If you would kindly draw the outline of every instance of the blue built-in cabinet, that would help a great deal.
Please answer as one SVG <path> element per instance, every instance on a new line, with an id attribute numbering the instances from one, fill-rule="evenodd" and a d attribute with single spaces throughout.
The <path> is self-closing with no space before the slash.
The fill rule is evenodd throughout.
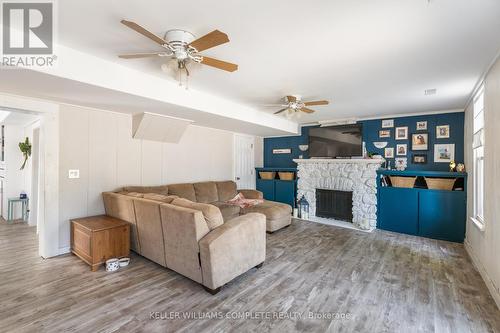
<path id="1" fill-rule="evenodd" d="M 256 189 L 263 192 L 264 199 L 274 201 L 285 203 L 295 207 L 296 197 L 296 189 L 297 183 L 296 176 L 297 168 L 265 168 L 256 168 Z M 293 180 L 283 180 L 279 179 L 279 172 L 292 172 L 294 175 Z M 263 179 L 259 176 L 261 171 L 268 172 L 274 172 L 276 176 L 272 179 Z"/>
<path id="2" fill-rule="evenodd" d="M 378 228 L 391 231 L 456 242 L 463 242 L 465 235 L 466 211 L 466 195 L 467 173 L 432 171 L 407 171 L 385 170 L 381 169 L 377 172 L 378 218 Z M 428 189 L 424 177 L 437 178 L 456 178 L 453 190 L 442 190 Z M 413 188 L 392 187 L 386 179 L 390 176 L 405 176 L 418 177 Z"/>

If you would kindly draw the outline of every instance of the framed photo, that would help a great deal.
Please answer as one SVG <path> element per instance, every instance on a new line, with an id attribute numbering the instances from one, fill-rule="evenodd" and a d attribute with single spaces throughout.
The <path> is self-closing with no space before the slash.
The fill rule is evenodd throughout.
<path id="1" fill-rule="evenodd" d="M 396 127 L 395 132 L 395 139 L 398 140 L 404 140 L 408 139 L 408 127 Z"/>
<path id="2" fill-rule="evenodd" d="M 425 154 L 413 154 L 412 157 L 412 163 L 415 164 L 427 164 L 427 155 Z"/>
<path id="3" fill-rule="evenodd" d="M 407 154 L 407 144 L 397 144 L 396 149 L 396 155 L 399 156 L 406 156 Z"/>
<path id="4" fill-rule="evenodd" d="M 379 137 L 382 138 L 390 138 L 391 136 L 391 131 L 389 130 L 380 130 L 379 133 Z"/>
<path id="5" fill-rule="evenodd" d="M 274 154 L 291 154 L 291 149 L 289 148 L 284 148 L 282 149 L 273 149 L 272 152 Z"/>
<path id="6" fill-rule="evenodd" d="M 416 127 L 416 129 L 417 131 L 422 130 L 427 130 L 427 121 L 419 121 L 421 122 L 417 122 Z"/>
<path id="7" fill-rule="evenodd" d="M 382 120 L 382 128 L 393 128 L 394 126 L 394 120 L 392 119 L 385 119 L 387 120 Z"/>
<path id="8" fill-rule="evenodd" d="M 434 147 L 434 162 L 439 163 L 449 163 L 453 161 L 454 161 L 455 155 L 455 145 L 453 144 L 435 144 Z"/>
<path id="9" fill-rule="evenodd" d="M 404 158 L 398 157 L 400 158 L 395 158 L 395 165 L 396 169 L 400 171 L 404 171 L 407 167 L 407 159 L 405 156 Z"/>
<path id="10" fill-rule="evenodd" d="M 384 154 L 385 156 L 385 158 L 394 158 L 394 148 L 385 148 Z"/>
<path id="11" fill-rule="evenodd" d="M 449 138 L 450 136 L 450 126 L 448 125 L 439 125 L 441 126 L 436 126 L 436 138 L 438 139 Z"/>
<path id="12" fill-rule="evenodd" d="M 429 136 L 428 133 L 415 133 L 413 134 L 412 135 L 412 150 L 417 151 L 424 151 L 428 150 L 428 140 Z"/>

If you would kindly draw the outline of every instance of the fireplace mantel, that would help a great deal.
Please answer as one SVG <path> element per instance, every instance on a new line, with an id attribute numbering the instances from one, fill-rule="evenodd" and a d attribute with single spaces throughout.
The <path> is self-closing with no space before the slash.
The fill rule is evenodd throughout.
<path id="1" fill-rule="evenodd" d="M 311 158 L 313 159 L 294 159 L 292 160 L 296 163 L 330 163 L 357 164 L 381 164 L 385 162 L 385 159 L 317 159 Z"/>

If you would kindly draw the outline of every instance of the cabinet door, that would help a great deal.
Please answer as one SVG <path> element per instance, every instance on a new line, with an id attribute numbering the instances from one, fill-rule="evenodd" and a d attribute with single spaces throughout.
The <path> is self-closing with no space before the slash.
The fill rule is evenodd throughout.
<path id="1" fill-rule="evenodd" d="M 409 234 L 416 235 L 418 231 L 418 190 L 406 188 L 380 187 L 379 190 L 379 201 L 378 226 L 380 229 Z"/>
<path id="2" fill-rule="evenodd" d="M 457 242 L 463 242 L 465 234 L 465 221 L 466 211 L 465 192 L 457 191 L 427 190 L 419 192 L 419 235 L 425 237 L 433 238 Z"/>
<path id="3" fill-rule="evenodd" d="M 273 200 L 280 202 L 288 204 L 294 207 L 295 197 L 295 182 L 293 181 L 288 181 L 276 180 L 275 183 L 275 199 Z"/>
<path id="4" fill-rule="evenodd" d="M 256 186 L 257 190 L 258 190 L 264 193 L 263 194 L 264 199 L 269 200 L 275 200 L 274 181 L 275 180 L 269 180 L 257 179 Z"/>

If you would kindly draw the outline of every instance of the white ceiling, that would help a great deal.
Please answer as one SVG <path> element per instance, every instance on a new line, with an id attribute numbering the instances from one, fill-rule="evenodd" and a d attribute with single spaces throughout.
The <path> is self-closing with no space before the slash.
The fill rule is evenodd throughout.
<path id="1" fill-rule="evenodd" d="M 239 64 L 239 71 L 229 73 L 196 64 L 192 69 L 190 87 L 271 112 L 272 108 L 262 108 L 264 104 L 277 103 L 284 94 L 300 94 L 305 100 L 326 99 L 333 101 L 328 107 L 315 107 L 318 112 L 303 117 L 299 122 L 307 122 L 352 117 L 361 117 L 455 109 L 463 109 L 474 86 L 500 50 L 500 0 L 458 0 L 300 1 L 296 0 L 250 1 L 221 0 L 209 2 L 205 1 L 123 0 L 105 1 L 99 0 L 59 1 L 59 40 L 61 44 L 170 80 L 175 80 L 160 71 L 161 59 L 120 60 L 115 56 L 120 53 L 154 51 L 159 49 L 154 43 L 119 23 L 121 19 L 133 20 L 160 35 L 171 28 L 182 28 L 200 36 L 216 28 L 228 34 L 232 42 L 203 52 L 208 55 Z M 437 95 L 424 97 L 424 89 L 437 88 Z"/>

